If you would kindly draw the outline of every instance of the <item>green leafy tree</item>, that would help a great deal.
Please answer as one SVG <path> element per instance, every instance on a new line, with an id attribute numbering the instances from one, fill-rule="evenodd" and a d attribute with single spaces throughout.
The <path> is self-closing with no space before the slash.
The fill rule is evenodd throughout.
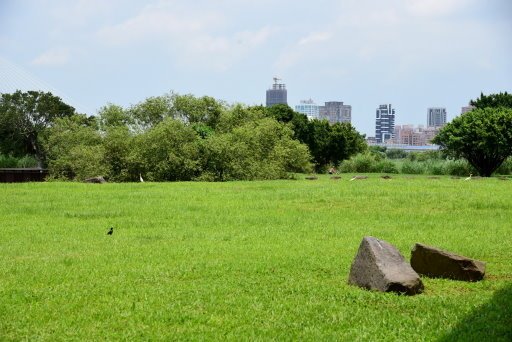
<path id="1" fill-rule="evenodd" d="M 267 115 L 275 119 L 279 122 L 290 124 L 293 130 L 293 134 L 294 138 L 308 145 L 311 140 L 310 127 L 307 116 L 301 113 L 296 112 L 292 108 L 287 105 L 283 104 L 277 104 L 267 108 L 266 107 Z"/>
<path id="2" fill-rule="evenodd" d="M 47 154 L 47 159 L 50 176 L 57 179 L 66 179 L 83 180 L 90 177 L 105 175 L 108 169 L 104 162 L 105 158 L 105 150 L 102 144 L 102 138 L 96 126 L 91 124 L 91 119 L 83 115 L 74 115 L 69 117 L 56 119 L 53 125 L 42 133 L 40 138 L 41 144 Z"/>
<path id="3" fill-rule="evenodd" d="M 451 155 L 457 158 L 461 157 L 466 159 L 478 172 L 482 176 L 489 177 L 512 153 L 512 109 L 502 107 L 498 108 L 485 107 L 487 108 L 478 108 L 461 115 L 445 126 L 433 140 L 434 143 L 439 145 Z"/>
<path id="4" fill-rule="evenodd" d="M 75 114 L 75 109 L 62 101 L 59 97 L 55 96 L 49 92 L 33 91 L 23 92 L 19 90 L 11 94 L 1 94 L 0 101 L 0 151 L 5 154 L 11 154 L 15 156 L 22 156 L 27 154 L 34 155 L 40 161 L 44 161 L 44 152 L 41 147 L 38 137 L 45 130 L 50 127 L 56 119 L 71 116 Z"/>
<path id="5" fill-rule="evenodd" d="M 308 120 L 306 115 L 296 112 L 286 104 L 277 104 L 267 109 L 267 115 L 274 118 L 278 121 L 289 125 L 293 129 L 293 133 L 294 138 L 307 145 L 310 151 L 317 170 L 318 171 L 329 165 L 338 165 L 340 161 L 350 158 L 351 156 L 364 151 L 367 147 L 363 136 L 358 133 L 349 123 L 338 123 L 331 125 L 325 120 Z"/>
<path id="6" fill-rule="evenodd" d="M 134 162 L 131 158 L 131 152 L 134 148 L 134 136 L 126 126 L 108 127 L 102 139 L 102 144 L 104 151 L 104 159 L 103 161 L 107 168 L 106 177 L 111 181 L 121 182 L 124 181 L 135 181 L 139 179 L 138 170 L 133 166 Z"/>
<path id="7" fill-rule="evenodd" d="M 132 118 L 136 130 L 141 131 L 145 131 L 157 125 L 167 118 L 174 118 L 175 114 L 173 108 L 173 93 L 160 96 L 150 97 L 139 103 L 131 107 L 128 111 L 128 116 Z"/>
<path id="8" fill-rule="evenodd" d="M 192 124 L 197 123 L 202 123 L 213 129 L 215 129 L 219 121 L 221 115 L 224 109 L 224 104 L 211 97 L 207 96 L 199 97 L 199 98 L 192 95 L 179 95 L 173 94 L 172 98 L 173 100 L 173 109 L 176 118 L 180 118 L 187 122 Z"/>
<path id="9" fill-rule="evenodd" d="M 350 157 L 366 150 L 367 146 L 363 136 L 357 132 L 351 124 L 347 123 L 338 123 L 331 125 L 325 120 L 313 120 L 308 123 L 309 127 L 309 135 L 307 143 L 313 157 L 317 171 L 322 170 L 325 166 L 332 165 L 338 165 L 343 160 L 349 159 Z"/>
<path id="10" fill-rule="evenodd" d="M 155 181 L 185 181 L 194 179 L 199 174 L 199 142 L 200 138 L 192 127 L 178 120 L 167 118 L 153 128 L 135 137 L 132 145 L 133 147 L 130 154 L 132 173 L 139 173 L 143 175 L 145 179 Z"/>
<path id="11" fill-rule="evenodd" d="M 129 127 L 134 124 L 134 120 L 130 112 L 126 110 L 121 106 L 109 103 L 98 111 L 98 119 L 99 127 L 101 131 L 106 131 L 110 128 L 115 127 Z"/>
<path id="12" fill-rule="evenodd" d="M 367 146 L 363 136 L 357 132 L 353 126 L 349 123 L 336 123 L 331 126 L 331 131 L 329 137 L 329 143 L 327 151 L 327 157 L 331 164 L 338 165 L 343 160 L 345 160 L 356 154 L 366 150 Z"/>
<path id="13" fill-rule="evenodd" d="M 215 131 L 219 133 L 225 133 L 230 132 L 237 127 L 239 127 L 249 122 L 256 121 L 264 118 L 268 116 L 265 107 L 261 106 L 246 106 L 241 104 L 237 104 L 229 108 L 226 108 L 221 115 L 217 124 Z"/>
<path id="14" fill-rule="evenodd" d="M 481 109 L 490 107 L 495 108 L 503 107 L 508 108 L 512 108 L 512 94 L 508 94 L 507 92 L 501 93 L 495 94 L 485 95 L 481 93 L 480 97 L 475 100 L 470 101 L 470 104 L 476 107 Z"/>
<path id="15" fill-rule="evenodd" d="M 290 172 L 308 172 L 311 168 L 310 157 L 307 147 L 293 138 L 293 130 L 269 117 L 253 121 L 249 121 L 227 133 L 216 134 L 208 138 L 202 145 L 202 154 L 203 158 L 201 179 L 218 181 L 233 180 L 243 180 L 287 178 Z"/>
<path id="16" fill-rule="evenodd" d="M 309 124 L 309 136 L 307 142 L 309 148 L 317 171 L 323 167 L 330 164 L 329 154 L 328 153 L 330 142 L 330 136 L 331 128 L 329 122 L 325 120 L 312 120 Z"/>

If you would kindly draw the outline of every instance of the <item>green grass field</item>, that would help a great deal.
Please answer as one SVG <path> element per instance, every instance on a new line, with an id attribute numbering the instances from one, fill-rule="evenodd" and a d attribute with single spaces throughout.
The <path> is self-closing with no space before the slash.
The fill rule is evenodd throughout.
<path id="1" fill-rule="evenodd" d="M 336 181 L 323 176 L 316 180 L 211 183 L 171 183 L 97 184 L 62 183 L 0 184 L 0 340 L 60 341 L 79 340 L 300 340 L 389 341 L 476 340 L 511 341 L 512 334 L 512 181 L 481 179 L 465 182 L 461 179 L 395 176 L 389 181 L 370 174 L 370 179 L 350 182 L 348 176 Z M 424 278 L 425 293 L 412 297 L 366 291 L 346 284 L 350 266 L 362 238 L 368 234 L 393 243 L 408 260 L 414 242 L 422 242 L 487 262 L 486 279 L 476 283 Z M 110 226 L 115 227 L 113 236 L 105 235 Z"/>

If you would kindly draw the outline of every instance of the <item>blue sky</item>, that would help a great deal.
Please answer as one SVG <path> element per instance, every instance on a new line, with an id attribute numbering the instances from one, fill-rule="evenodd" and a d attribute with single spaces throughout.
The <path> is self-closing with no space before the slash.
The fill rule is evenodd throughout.
<path id="1" fill-rule="evenodd" d="M 361 0 L 275 1 L 219 0 L 215 1 L 153 0 L 149 1 L 115 0 L 0 0 L 0 91 L 11 92 L 15 88 L 47 87 L 79 110 L 91 115 L 108 102 L 128 106 L 151 96 L 161 95 L 172 90 L 181 94 L 208 95 L 232 103 L 261 104 L 265 102 L 265 90 L 272 85 L 272 77 L 279 76 L 287 85 L 289 103 L 292 107 L 302 99 L 311 98 L 320 104 L 326 101 L 343 101 L 352 106 L 352 122 L 360 132 L 373 136 L 375 108 L 380 104 L 390 103 L 396 108 L 397 124 L 426 124 L 427 106 L 442 106 L 447 108 L 449 120 L 458 115 L 461 107 L 481 93 L 512 92 L 512 0 Z"/>

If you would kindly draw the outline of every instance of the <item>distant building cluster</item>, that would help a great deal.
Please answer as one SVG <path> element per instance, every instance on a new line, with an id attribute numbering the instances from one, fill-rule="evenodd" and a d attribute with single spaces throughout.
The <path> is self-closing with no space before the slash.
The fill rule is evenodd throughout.
<path id="1" fill-rule="evenodd" d="M 333 101 L 325 102 L 324 106 L 320 106 L 316 104 L 313 100 L 309 99 L 310 100 L 302 100 L 299 105 L 295 105 L 295 111 L 306 115 L 310 120 L 317 119 L 322 120 L 326 120 L 331 124 L 344 122 L 351 123 L 351 114 L 352 108 L 350 105 L 346 105 L 340 101 Z"/>
<path id="2" fill-rule="evenodd" d="M 300 104 L 295 106 L 295 111 L 306 115 L 311 120 L 315 119 L 326 120 L 331 124 L 344 122 L 351 123 L 351 115 L 352 107 L 340 101 L 333 101 L 325 102 L 323 106 L 316 104 L 312 99 L 300 101 Z M 287 104 L 287 94 L 286 85 L 278 82 L 281 79 L 275 78 L 271 89 L 268 89 L 266 93 L 266 106 L 269 107 L 278 104 Z"/>
<path id="3" fill-rule="evenodd" d="M 391 137 L 388 131 L 380 136 L 383 138 L 379 141 L 377 133 L 375 141 L 377 143 L 414 146 L 423 146 L 432 145 L 432 140 L 446 123 L 446 108 L 442 107 L 432 107 L 427 109 L 427 126 L 421 125 L 416 126 L 412 125 L 393 125 Z M 382 105 L 377 109 L 377 117 L 380 110 L 386 113 L 390 111 L 391 105 L 388 105 L 387 112 L 384 104 Z M 392 127 L 390 123 L 389 125 L 385 126 L 388 130 Z M 376 122 L 377 132 L 380 125 Z M 393 111 L 393 120 L 394 118 L 394 109 Z M 378 116 L 377 121 L 379 120 Z"/>
<path id="4" fill-rule="evenodd" d="M 428 146 L 432 145 L 431 140 L 438 134 L 440 130 L 447 122 L 447 112 L 445 107 L 433 107 L 427 108 L 427 126 L 421 125 L 415 127 L 414 125 L 395 125 L 396 112 L 390 103 L 377 106 L 375 120 L 375 136 L 366 138 L 369 144 L 392 145 L 423 146 Z M 320 120 L 326 120 L 331 124 L 344 122 L 351 123 L 352 115 L 352 107 L 340 101 L 333 101 L 325 102 L 323 106 L 315 103 L 312 99 L 299 101 L 301 103 L 295 106 L 295 111 L 306 115 L 309 120 L 319 119 Z M 287 92 L 285 84 L 279 83 L 280 79 L 274 77 L 274 83 L 271 89 L 268 89 L 266 95 L 266 106 L 269 107 L 278 104 L 288 104 L 287 99 Z M 476 107 L 470 105 L 461 107 L 461 114 L 468 112 Z"/>
<path id="5" fill-rule="evenodd" d="M 391 141 L 391 143 L 396 144 L 416 146 L 420 146 L 431 145 L 431 140 L 439 133 L 441 126 L 428 126 L 426 127 L 422 125 L 415 127 L 412 125 L 397 125 L 394 130 L 394 137 Z"/>

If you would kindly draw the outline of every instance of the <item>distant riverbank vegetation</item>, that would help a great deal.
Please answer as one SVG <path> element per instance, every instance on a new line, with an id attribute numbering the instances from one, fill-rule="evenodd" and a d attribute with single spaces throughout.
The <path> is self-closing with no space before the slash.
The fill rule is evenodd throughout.
<path id="1" fill-rule="evenodd" d="M 51 179 L 83 180 L 98 175 L 115 182 L 137 181 L 141 178 L 150 181 L 212 181 L 286 179 L 298 173 L 347 172 L 367 172 L 448 175 L 464 176 L 470 173 L 488 176 L 493 173 L 510 174 L 512 168 L 509 156 L 512 155 L 512 110 L 509 105 L 510 94 L 483 96 L 472 103 L 476 106 L 475 114 L 464 114 L 445 127 L 437 141 L 443 148 L 443 152 L 408 153 L 398 150 L 390 150 L 368 147 L 363 136 L 349 123 L 330 124 L 326 121 L 312 120 L 283 104 L 270 107 L 229 104 L 207 96 L 200 97 L 171 93 L 149 98 L 128 108 L 108 103 L 94 117 L 80 114 L 53 94 L 34 91 L 24 92 L 18 91 L 12 94 L 0 94 L 0 167 L 29 167 L 38 166 L 48 168 Z M 487 157 L 483 159 L 475 157 L 475 153 Z"/>
<path id="2" fill-rule="evenodd" d="M 342 162 L 338 170 L 342 173 L 373 173 L 406 174 L 443 175 L 458 176 L 467 176 L 470 174 L 477 175 L 478 173 L 470 163 L 463 159 L 453 159 L 448 156 L 442 151 L 409 152 L 399 149 L 387 149 L 384 147 L 370 146 L 366 152 L 358 154 Z M 496 175 L 507 175 L 512 174 L 512 158 L 507 158 L 495 172 Z"/>

